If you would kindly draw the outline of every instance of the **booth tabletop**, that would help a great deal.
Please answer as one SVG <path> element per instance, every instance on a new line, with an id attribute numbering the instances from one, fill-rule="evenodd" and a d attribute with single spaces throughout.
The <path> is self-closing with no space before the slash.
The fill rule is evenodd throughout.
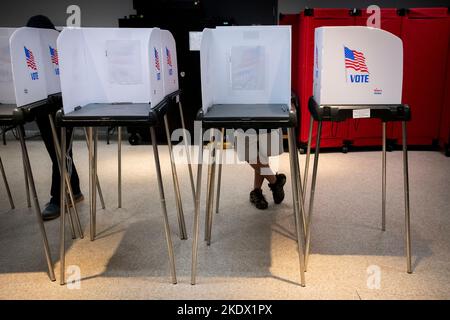
<path id="1" fill-rule="evenodd" d="M 58 126 L 74 127 L 77 126 L 81 127 L 100 126 L 152 126 L 157 124 L 160 119 L 160 116 L 165 113 L 167 103 L 163 102 L 152 108 L 149 103 L 94 103 L 88 104 L 67 114 L 63 114 L 60 110 L 57 114 L 56 121 Z"/>
<path id="2" fill-rule="evenodd" d="M 290 110 L 289 106 L 282 104 L 215 104 L 210 107 L 206 113 L 200 111 L 197 118 L 202 121 L 204 127 L 227 128 L 236 128 L 271 129 L 286 127 L 294 127 L 296 124 L 296 116 L 295 111 Z"/>
<path id="3" fill-rule="evenodd" d="M 343 121 L 347 119 L 354 118 L 354 111 L 360 111 L 366 109 L 370 109 L 370 112 L 368 118 L 378 118 L 385 122 L 394 121 L 409 121 L 411 117 L 410 107 L 405 104 L 374 105 L 319 105 L 312 96 L 309 101 L 309 110 L 316 121 Z"/>

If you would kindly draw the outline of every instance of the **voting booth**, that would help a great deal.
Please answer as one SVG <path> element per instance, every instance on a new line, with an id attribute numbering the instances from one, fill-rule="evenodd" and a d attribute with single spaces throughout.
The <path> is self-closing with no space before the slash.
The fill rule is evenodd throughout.
<path id="1" fill-rule="evenodd" d="M 381 105 L 401 103 L 402 85 L 403 50 L 401 40 L 394 35 L 380 29 L 363 27 L 323 27 L 315 29 L 315 46 L 313 94 L 316 102 L 320 105 L 336 104 L 343 105 L 370 104 Z"/>
<path id="2" fill-rule="evenodd" d="M 30 208 L 32 199 L 35 212 L 42 239 L 50 280 L 55 281 L 52 260 L 44 225 L 42 219 L 41 212 L 29 158 L 25 141 L 23 125 L 28 121 L 33 121 L 35 113 L 45 108 L 47 101 L 47 94 L 46 71 L 41 43 L 41 34 L 45 33 L 42 29 L 28 28 L 0 28 L 0 125 L 10 128 L 17 128 L 24 164 L 24 172 L 28 204 Z M 28 190 L 31 190 L 31 197 Z"/>
<path id="3" fill-rule="evenodd" d="M 405 214 L 407 272 L 412 273 L 411 257 L 408 164 L 406 138 L 406 122 L 410 120 L 410 110 L 408 106 L 401 104 L 402 90 L 402 81 L 403 51 L 401 39 L 388 32 L 378 29 L 366 27 L 354 26 L 350 27 L 327 27 L 317 28 L 315 32 L 314 93 L 309 102 L 309 109 L 314 120 L 318 122 L 316 144 L 313 169 L 308 217 L 309 217 L 306 242 L 306 264 L 309 255 L 311 236 L 311 226 L 320 147 L 321 131 L 323 122 L 339 122 L 348 119 L 360 119 L 369 118 L 380 119 L 382 123 L 382 217 L 381 225 L 384 232 L 386 224 L 386 123 L 395 121 L 402 122 L 403 140 L 403 155 Z M 312 131 L 310 131 L 309 144 L 310 149 Z M 307 166 L 305 174 L 309 174 Z"/>
<path id="4" fill-rule="evenodd" d="M 61 150 L 65 149 L 66 127 L 89 127 L 90 186 L 91 220 L 90 238 L 94 241 L 96 234 L 96 198 L 95 189 L 97 181 L 97 127 L 102 126 L 118 127 L 123 126 L 143 126 L 149 128 L 151 135 L 167 245 L 168 249 L 172 282 L 176 283 L 175 263 L 169 226 L 154 126 L 158 125 L 165 116 L 168 106 L 164 92 L 172 92 L 178 88 L 178 82 L 176 70 L 175 44 L 170 34 L 157 28 L 64 28 L 57 41 L 59 60 L 63 109 L 57 113 L 57 123 L 62 129 Z M 172 154 L 170 149 L 172 173 L 175 191 L 179 226 L 181 239 L 186 239 L 186 229 L 181 204 L 179 188 Z M 64 271 L 65 252 L 64 245 L 64 228 L 61 228 L 61 284 L 65 284 Z M 65 161 L 62 161 L 63 171 L 65 171 Z M 62 179 L 61 190 L 65 187 Z M 63 204 L 64 194 L 60 197 Z M 171 62 L 166 67 L 166 61 Z M 65 214 L 63 209 L 62 220 Z"/>
<path id="5" fill-rule="evenodd" d="M 208 110 L 215 105 L 232 105 L 281 104 L 289 106 L 291 94 L 291 54 L 290 50 L 291 40 L 290 26 L 265 26 L 263 27 L 219 27 L 215 29 L 205 29 L 203 33 L 200 52 L 201 60 L 202 106 L 203 113 L 207 114 Z"/>
<path id="6" fill-rule="evenodd" d="M 155 108 L 164 98 L 161 59 L 161 33 L 159 29 L 97 28 L 65 28 L 58 39 L 58 46 L 60 57 L 60 68 L 65 71 L 61 75 L 61 87 L 64 106 L 64 112 L 67 116 L 77 108 L 83 108 L 92 103 L 114 104 L 115 103 L 148 104 Z M 124 107 L 117 107 L 114 111 L 127 115 Z"/>
<path id="7" fill-rule="evenodd" d="M 297 222 L 298 251 L 299 255 L 301 285 L 305 285 L 303 261 L 303 221 L 302 189 L 298 177 L 300 173 L 295 145 L 295 134 L 293 128 L 296 124 L 296 116 L 295 109 L 291 109 L 291 28 L 287 26 L 251 26 L 233 27 L 218 27 L 214 29 L 203 29 L 200 54 L 202 97 L 202 107 L 197 117 L 202 123 L 202 128 L 236 129 L 270 129 L 287 128 L 289 133 L 294 215 Z M 211 241 L 212 224 L 213 216 L 212 212 L 215 184 L 216 156 L 216 148 L 223 137 L 219 137 L 211 130 L 211 137 L 206 198 L 205 240 L 208 246 Z M 194 221 L 194 236 L 191 283 L 196 284 L 197 253 L 199 232 L 200 195 L 203 152 L 199 152 L 199 159 L 196 190 L 196 203 Z"/>

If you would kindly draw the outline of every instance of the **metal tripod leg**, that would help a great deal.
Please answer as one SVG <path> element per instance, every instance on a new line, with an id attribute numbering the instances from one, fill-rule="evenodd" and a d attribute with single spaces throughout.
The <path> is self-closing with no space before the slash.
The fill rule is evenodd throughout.
<path id="1" fill-rule="evenodd" d="M 26 195 L 27 203 L 27 207 L 30 208 L 31 208 L 30 192 L 29 187 L 29 181 L 28 174 L 26 169 L 26 165 L 24 155 L 23 158 L 23 164 L 24 176 Z M 17 131 L 22 131 L 19 133 L 21 133 L 25 140 L 25 136 L 23 127 L 19 127 L 18 126 Z"/>
<path id="2" fill-rule="evenodd" d="M 296 162 L 298 165 L 297 152 L 295 142 L 295 137 L 292 128 L 289 128 L 288 131 L 290 162 L 291 179 L 293 199 L 294 214 L 296 229 L 298 249 L 299 258 L 300 276 L 300 282 L 301 286 L 305 287 L 305 263 L 303 247 L 304 234 L 303 233 L 304 229 L 300 225 L 301 218 L 300 214 L 299 201 L 303 201 L 302 198 L 302 190 L 298 188 L 299 184 L 295 181 L 300 178 L 296 171 Z"/>
<path id="3" fill-rule="evenodd" d="M 205 240 L 207 243 L 207 245 L 210 245 L 211 235 L 212 219 L 213 219 L 212 215 L 214 196 L 214 189 L 215 167 L 215 140 L 213 143 L 213 129 L 209 129 L 211 130 L 210 141 L 208 145 L 209 155 L 207 185 L 206 204 L 205 209 L 206 207 L 205 224 Z"/>
<path id="4" fill-rule="evenodd" d="M 219 213 L 220 195 L 221 188 L 222 172 L 223 161 L 224 145 L 224 128 L 222 128 L 221 133 L 221 144 L 219 160 L 218 168 L 217 181 L 217 185 L 216 204 L 216 211 L 215 209 L 216 214 Z"/>
<path id="5" fill-rule="evenodd" d="M 117 129 L 118 149 L 118 208 L 122 208 L 122 175 L 121 168 L 122 170 L 121 161 L 121 154 L 122 134 L 122 127 L 119 126 Z"/>
<path id="6" fill-rule="evenodd" d="M 20 127 L 18 131 L 19 138 L 21 146 L 25 167 L 26 173 L 28 177 L 32 195 L 33 199 L 34 207 L 37 218 L 37 221 L 40 229 L 42 240 L 44 245 L 44 249 L 50 277 L 51 281 L 55 281 L 55 277 L 52 263 L 50 250 L 42 217 L 38 199 L 36 190 L 33 176 L 24 137 L 23 131 L 23 127 Z"/>
<path id="7" fill-rule="evenodd" d="M 193 233 L 192 257 L 191 272 L 191 285 L 195 285 L 196 281 L 197 267 L 198 249 L 199 231 L 200 206 L 201 191 L 202 171 L 203 153 L 202 132 L 200 135 L 199 145 L 198 162 L 197 176 L 195 200 L 194 226 Z"/>
<path id="8" fill-rule="evenodd" d="M 97 204 L 96 206 L 97 195 L 95 191 L 97 184 L 97 155 L 98 133 L 97 128 L 93 127 L 91 133 L 91 142 L 90 144 L 92 148 L 91 159 L 92 189 L 93 191 L 91 195 L 91 229 L 90 231 L 91 241 L 95 240 L 96 234 L 96 214 Z"/>
<path id="9" fill-rule="evenodd" d="M 318 121 L 318 125 L 316 143 L 315 153 L 314 157 L 313 172 L 312 178 L 309 204 L 307 222 L 307 232 L 305 250 L 305 269 L 307 269 L 309 257 L 310 247 L 311 235 L 312 217 L 314 201 L 315 191 L 317 176 L 317 172 L 319 157 L 320 147 L 320 143 L 322 127 L 322 121 Z"/>
<path id="10" fill-rule="evenodd" d="M 96 170 L 97 136 L 97 128 L 88 127 L 89 147 L 89 180 L 90 212 L 90 240 L 93 241 L 95 240 L 96 232 L 96 180 Z"/>
<path id="11" fill-rule="evenodd" d="M 11 209 L 15 209 L 14 201 L 13 200 L 9 186 L 6 175 L 1 158 L 0 156 L 0 168 L 4 183 L 5 187 L 8 197 L 11 208 Z"/>
<path id="12" fill-rule="evenodd" d="M 213 218 L 214 195 L 215 182 L 216 160 L 217 141 L 214 140 L 211 145 L 212 150 L 210 152 L 210 157 L 211 161 L 209 165 L 211 168 L 210 180 L 208 193 L 209 197 L 206 209 L 206 213 L 208 216 L 207 222 L 208 220 L 207 231 L 206 240 L 208 247 L 211 243 L 212 226 Z M 213 135 L 213 131 L 212 132 Z"/>
<path id="13" fill-rule="evenodd" d="M 404 187 L 405 209 L 405 244 L 406 248 L 407 270 L 408 273 L 412 273 L 411 252 L 410 215 L 409 202 L 409 180 L 408 165 L 407 142 L 407 136 L 406 123 L 404 120 L 402 123 L 403 158 L 404 180 Z"/>
<path id="14" fill-rule="evenodd" d="M 66 187 L 68 195 L 68 199 L 72 205 L 73 214 L 76 216 L 74 220 L 69 207 L 68 210 L 72 230 L 74 230 L 73 223 L 73 219 L 77 227 L 78 233 L 82 240 L 84 236 L 75 201 L 71 184 L 71 180 L 68 175 L 67 171 L 65 169 L 64 174 L 66 182 Z M 52 115 L 48 114 L 51 128 L 53 139 L 58 166 L 61 174 L 62 174 L 61 165 L 61 151 L 58 139 L 55 125 L 53 120 Z"/>
<path id="15" fill-rule="evenodd" d="M 96 187 L 98 191 L 99 198 L 101 203 L 102 209 L 105 209 L 105 204 L 101 187 L 98 177 L 97 175 L 96 178 Z M 84 128 L 86 140 L 86 144 L 89 151 L 89 140 L 88 133 L 86 129 L 87 128 Z"/>
<path id="16" fill-rule="evenodd" d="M 386 122 L 383 121 L 382 124 L 382 231 L 386 231 Z"/>
<path id="17" fill-rule="evenodd" d="M 175 262 L 172 242 L 170 229 L 169 226 L 168 218 L 165 199 L 160 166 L 159 155 L 158 151 L 155 131 L 154 127 L 150 127 L 150 132 L 152 143 L 154 157 L 155 163 L 158 182 L 158 185 L 160 196 L 161 209 L 162 211 L 164 222 L 165 235 L 168 249 L 169 259 L 171 274 L 172 283 L 175 284 L 177 283 L 175 266 Z"/>
<path id="18" fill-rule="evenodd" d="M 65 205 L 66 201 L 65 197 L 66 193 L 66 190 L 64 174 L 60 174 L 60 207 L 61 212 L 60 223 L 60 285 L 65 285 L 65 221 L 66 207 Z M 66 128 L 62 126 L 61 131 L 61 150 L 66 150 Z M 66 155 L 67 154 L 63 153 L 61 159 L 61 172 L 66 172 Z"/>
<path id="19" fill-rule="evenodd" d="M 309 173 L 310 153 L 311 151 L 312 135 L 314 120 L 312 115 L 311 114 L 310 121 L 309 131 L 307 149 L 305 164 L 305 168 L 303 180 L 303 200 L 305 200 L 305 198 L 307 190 L 307 182 Z"/>
<path id="20" fill-rule="evenodd" d="M 183 240 L 187 239 L 187 235 L 185 221 L 183 211 L 181 196 L 176 168 L 175 161 L 173 154 L 172 144 L 171 142 L 169 126 L 167 117 L 167 113 L 164 117 L 164 122 L 167 139 L 172 173 L 172 178 L 174 189 L 176 201 L 177 215 L 178 223 L 179 227 L 180 239 Z"/>
<path id="21" fill-rule="evenodd" d="M 187 140 L 186 131 L 182 106 L 181 101 L 178 101 L 179 108 L 181 121 L 183 132 L 183 140 L 184 140 L 187 159 L 188 165 L 188 169 L 190 178 L 191 188 L 194 203 L 195 205 L 195 191 L 194 178 L 192 168 L 191 156 L 189 147 L 191 143 Z"/>
<path id="22" fill-rule="evenodd" d="M 211 170 L 212 168 L 210 164 L 212 163 L 210 145 L 211 141 L 210 140 L 207 146 L 208 153 L 207 178 L 206 194 L 205 203 L 205 220 L 204 241 L 208 240 L 209 229 L 208 231 L 209 223 L 209 217 L 210 219 L 209 212 L 210 191 L 211 175 Z"/>

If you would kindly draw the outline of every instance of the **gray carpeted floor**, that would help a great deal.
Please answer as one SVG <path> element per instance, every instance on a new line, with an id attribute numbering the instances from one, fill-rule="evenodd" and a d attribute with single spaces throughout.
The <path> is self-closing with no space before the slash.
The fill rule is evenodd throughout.
<path id="1" fill-rule="evenodd" d="M 210 248 L 201 240 L 199 247 L 198 285 L 190 286 L 193 204 L 187 167 L 180 165 L 178 170 L 189 237 L 186 242 L 179 239 L 167 146 L 159 147 L 177 268 L 178 285 L 170 284 L 167 255 L 151 146 L 123 146 L 123 209 L 117 209 L 117 145 L 99 142 L 98 173 L 106 202 L 107 209 L 97 209 L 98 239 L 92 243 L 87 237 L 72 241 L 68 235 L 66 266 L 79 266 L 82 278 L 79 288 L 72 288 L 49 281 L 34 212 L 26 207 L 22 163 L 18 142 L 10 141 L 7 146 L 1 146 L 0 151 L 17 208 L 10 211 L 4 185 L 0 182 L 0 299 L 306 299 L 450 299 L 450 159 L 437 152 L 410 152 L 411 212 L 414 274 L 407 274 L 404 253 L 404 217 L 402 155 L 399 151 L 388 153 L 387 231 L 381 232 L 381 152 L 337 153 L 321 154 L 313 227 L 312 253 L 307 274 L 307 288 L 298 287 L 299 274 L 287 153 L 281 157 L 279 171 L 287 173 L 286 200 L 282 205 L 274 205 L 266 183 L 264 190 L 270 203 L 267 211 L 259 211 L 250 205 L 248 198 L 253 179 L 251 169 L 245 165 L 224 166 L 220 213 L 214 216 L 213 239 Z M 41 141 L 29 141 L 28 146 L 41 207 L 49 199 L 50 161 Z M 88 196 L 87 153 L 84 141 L 75 141 L 75 164 L 79 171 L 84 193 Z M 57 276 L 59 281 L 59 219 L 46 224 Z M 89 204 L 86 200 L 78 205 L 85 234 L 89 233 Z M 204 212 L 202 211 L 200 231 L 202 240 Z"/>

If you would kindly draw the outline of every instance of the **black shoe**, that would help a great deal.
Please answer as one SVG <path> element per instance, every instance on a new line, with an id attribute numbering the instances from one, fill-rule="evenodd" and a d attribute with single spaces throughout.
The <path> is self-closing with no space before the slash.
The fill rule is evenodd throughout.
<path id="1" fill-rule="evenodd" d="M 59 217 L 60 215 L 60 208 L 58 205 L 51 203 L 47 203 L 45 208 L 42 213 L 42 217 L 44 221 L 47 221 L 55 219 Z"/>
<path id="2" fill-rule="evenodd" d="M 286 182 L 286 176 L 283 174 L 276 174 L 276 182 L 273 184 L 268 184 L 272 192 L 275 204 L 279 204 L 284 200 L 285 194 L 283 188 Z"/>
<path id="3" fill-rule="evenodd" d="M 263 210 L 268 208 L 268 203 L 265 198 L 263 194 L 261 189 L 254 189 L 254 190 L 250 192 L 250 202 L 256 206 L 256 208 Z"/>

